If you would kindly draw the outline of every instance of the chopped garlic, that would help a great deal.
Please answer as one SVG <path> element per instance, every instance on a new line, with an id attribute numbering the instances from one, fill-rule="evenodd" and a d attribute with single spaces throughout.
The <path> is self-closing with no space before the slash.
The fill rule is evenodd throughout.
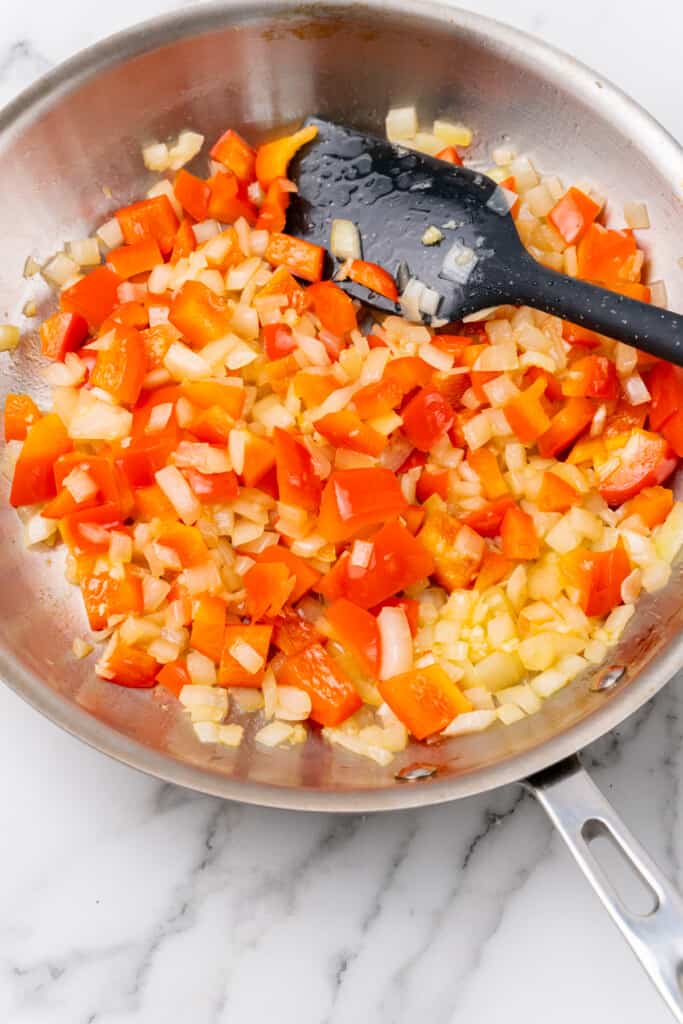
<path id="1" fill-rule="evenodd" d="M 94 650 L 94 646 L 92 644 L 80 637 L 75 637 L 72 643 L 72 650 L 75 657 L 79 659 L 82 659 L 86 657 Z"/>
<path id="2" fill-rule="evenodd" d="M 436 226 L 432 225 L 427 228 L 423 234 L 421 240 L 423 245 L 430 246 L 437 244 L 444 238 L 443 232 Z"/>

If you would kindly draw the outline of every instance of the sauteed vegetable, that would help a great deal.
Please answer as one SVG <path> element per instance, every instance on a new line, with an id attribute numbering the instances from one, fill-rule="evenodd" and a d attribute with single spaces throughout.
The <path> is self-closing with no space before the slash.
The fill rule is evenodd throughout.
<path id="1" fill-rule="evenodd" d="M 675 501 L 670 478 L 683 452 L 683 370 L 530 308 L 498 307 L 461 324 L 438 321 L 438 298 L 411 284 L 400 295 L 395 267 L 367 263 L 356 227 L 346 220 L 330 225 L 334 275 L 325 250 L 286 233 L 286 213 L 295 185 L 287 176 L 291 157 L 315 138 L 313 127 L 256 147 L 230 129 L 212 146 L 207 178 L 184 169 L 204 145 L 201 135 L 185 131 L 174 144 L 154 143 L 142 152 L 148 168 L 164 175 L 141 200 L 119 209 L 92 238 L 72 243 L 41 269 L 59 293 L 59 307 L 39 328 L 52 406 L 41 411 L 28 395 L 9 395 L 4 413 L 12 503 L 23 517 L 26 545 L 62 543 L 69 580 L 80 589 L 89 625 L 100 644 L 94 671 L 111 685 L 155 689 L 154 698 L 183 707 L 200 741 L 237 746 L 247 726 L 263 746 L 300 743 L 317 727 L 325 739 L 386 765 L 409 741 L 461 734 L 519 721 L 586 668 L 600 664 L 627 624 L 640 594 L 665 586 L 683 537 L 683 505 Z M 648 226 L 643 204 L 630 204 L 624 229 L 601 224 L 604 201 L 587 187 L 539 176 L 529 159 L 498 150 L 489 172 L 502 186 L 523 241 L 537 260 L 647 302 L 652 291 L 642 280 L 644 258 L 632 229 Z M 422 133 L 412 108 L 389 112 L 389 137 L 457 164 L 472 139 L 469 129 L 443 120 Z M 398 302 L 396 315 L 372 314 L 339 287 L 346 277 Z M 447 244 L 449 225 L 425 225 L 424 244 Z M 14 348 L 19 332 L 5 325 L 0 342 Z M 79 636 L 73 653 L 85 657 L 94 647 Z M 429 327 L 418 321 L 420 311 L 434 314 Z"/>

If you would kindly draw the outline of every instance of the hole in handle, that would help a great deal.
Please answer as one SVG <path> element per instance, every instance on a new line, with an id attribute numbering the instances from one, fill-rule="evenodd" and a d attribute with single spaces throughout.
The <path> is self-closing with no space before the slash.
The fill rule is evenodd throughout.
<path id="1" fill-rule="evenodd" d="M 647 918 L 659 908 L 659 900 L 656 893 L 627 854 L 617 837 L 604 822 L 598 819 L 590 819 L 583 824 L 582 835 L 599 867 L 623 904 L 631 914 Z"/>

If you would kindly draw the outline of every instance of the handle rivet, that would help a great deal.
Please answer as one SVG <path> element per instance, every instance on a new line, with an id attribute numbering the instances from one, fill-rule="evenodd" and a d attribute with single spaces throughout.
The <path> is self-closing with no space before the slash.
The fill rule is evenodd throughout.
<path id="1" fill-rule="evenodd" d="M 394 777 L 398 782 L 407 782 L 422 781 L 435 775 L 439 770 L 437 766 L 418 763 L 414 763 L 399 770 Z"/>
<path id="2" fill-rule="evenodd" d="M 609 667 L 599 674 L 595 680 L 590 684 L 590 690 L 594 692 L 604 692 L 613 688 L 623 677 L 626 672 L 626 667 L 617 665 Z"/>

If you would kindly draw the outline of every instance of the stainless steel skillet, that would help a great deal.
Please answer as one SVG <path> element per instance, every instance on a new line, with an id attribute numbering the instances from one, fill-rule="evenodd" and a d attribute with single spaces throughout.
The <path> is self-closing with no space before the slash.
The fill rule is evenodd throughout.
<path id="1" fill-rule="evenodd" d="M 15 355 L 0 355 L 0 403 L 8 391 L 27 390 L 39 395 L 38 361 L 30 323 L 19 315 L 29 294 L 46 312 L 50 299 L 21 277 L 26 255 L 45 258 L 70 238 L 77 238 L 149 184 L 139 157 L 140 143 L 192 125 L 211 138 L 229 124 L 255 137 L 313 113 L 378 133 L 388 106 L 416 100 L 423 120 L 445 113 L 477 127 L 474 155 L 484 160 L 488 147 L 509 141 L 570 182 L 586 175 L 616 202 L 647 198 L 654 229 L 644 240 L 653 244 L 651 279 L 666 278 L 672 308 L 683 308 L 683 285 L 676 283 L 676 262 L 681 253 L 683 154 L 675 142 L 644 112 L 597 75 L 562 54 L 499 24 L 442 6 L 380 0 L 364 5 L 225 2 L 152 22 L 93 47 L 47 76 L 0 114 L 0 176 L 4 199 L 0 212 L 0 317 L 25 324 L 27 338 Z M 0 494 L 0 675 L 21 695 L 68 731 L 119 760 L 164 779 L 230 799 L 299 809 L 365 812 L 443 802 L 518 780 L 535 791 L 678 1019 L 682 1021 L 683 910 L 679 899 L 619 822 L 572 755 L 617 724 L 654 695 L 683 664 L 681 570 L 668 588 L 643 603 L 609 665 L 549 700 L 539 714 L 516 725 L 430 747 L 413 747 L 386 770 L 314 741 L 295 751 L 264 751 L 247 741 L 240 750 L 218 753 L 197 743 L 169 707 L 148 694 L 118 690 L 94 679 L 89 665 L 72 659 L 71 639 L 85 630 L 78 598 L 64 581 L 60 553 L 24 552 L 16 516 L 4 505 L 5 483 Z M 653 913 L 637 917 L 622 904 L 591 854 L 590 841 L 604 832 L 613 836 L 654 891 Z"/>

